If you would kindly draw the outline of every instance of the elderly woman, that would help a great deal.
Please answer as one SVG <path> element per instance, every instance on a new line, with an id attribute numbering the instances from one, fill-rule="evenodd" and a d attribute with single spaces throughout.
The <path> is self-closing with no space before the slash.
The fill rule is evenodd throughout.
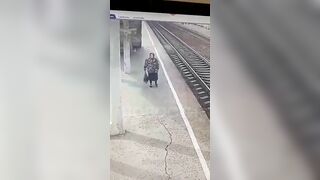
<path id="1" fill-rule="evenodd" d="M 145 60 L 144 69 L 148 74 L 148 78 L 150 82 L 150 87 L 152 87 L 152 81 L 155 81 L 155 86 L 158 87 L 158 86 L 157 82 L 158 78 L 159 62 L 158 61 L 155 57 L 154 53 L 150 53 L 149 56 L 149 58 Z"/>

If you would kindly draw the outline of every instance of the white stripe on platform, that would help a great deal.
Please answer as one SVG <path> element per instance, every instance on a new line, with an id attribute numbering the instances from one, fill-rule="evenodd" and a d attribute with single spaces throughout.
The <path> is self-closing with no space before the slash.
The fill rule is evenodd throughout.
<path id="1" fill-rule="evenodd" d="M 166 70 L 161 58 L 156 48 L 149 31 L 147 23 L 144 22 L 145 26 L 147 32 L 154 49 L 161 65 L 166 78 L 175 100 L 180 112 L 182 119 L 183 119 L 190 137 L 202 167 L 204 173 L 207 180 L 210 180 L 210 172 L 208 166 L 197 141 L 191 126 L 187 117 L 185 113 L 184 109 L 174 88 Z"/>

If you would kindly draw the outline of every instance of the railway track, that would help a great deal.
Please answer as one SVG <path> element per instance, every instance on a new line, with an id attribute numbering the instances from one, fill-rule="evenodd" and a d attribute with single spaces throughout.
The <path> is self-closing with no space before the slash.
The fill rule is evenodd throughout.
<path id="1" fill-rule="evenodd" d="M 167 53 L 178 69 L 200 104 L 206 113 L 209 118 L 210 116 L 210 66 L 209 61 L 194 50 L 190 47 L 184 42 L 172 33 L 159 23 L 151 22 L 147 22 L 163 46 Z"/>
<path id="2" fill-rule="evenodd" d="M 192 36 L 204 42 L 201 42 L 207 45 L 210 45 L 210 39 L 207 37 L 194 31 L 195 30 L 191 30 L 185 27 L 173 24 L 169 22 L 159 22 L 160 24 L 164 26 L 169 30 L 172 32 L 182 33 L 181 32 L 188 34 L 190 36 Z"/>
<path id="3" fill-rule="evenodd" d="M 206 58 L 206 59 L 210 59 L 210 39 L 202 35 L 191 30 L 172 23 L 164 22 L 159 22 L 159 23 L 172 33 L 174 34 L 185 42 L 197 52 Z"/>

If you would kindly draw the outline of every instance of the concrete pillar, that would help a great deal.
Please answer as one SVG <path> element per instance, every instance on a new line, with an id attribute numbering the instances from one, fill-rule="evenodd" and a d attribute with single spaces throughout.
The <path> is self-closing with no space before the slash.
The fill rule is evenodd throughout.
<path id="1" fill-rule="evenodd" d="M 121 75 L 120 48 L 120 21 L 118 20 L 111 20 L 110 23 L 110 102 L 111 106 L 110 107 L 110 114 L 111 118 L 110 122 L 111 126 L 110 130 L 110 134 L 113 135 L 123 134 L 124 132 L 122 117 L 120 90 L 121 80 Z"/>
<path id="2" fill-rule="evenodd" d="M 124 33 L 123 47 L 124 57 L 124 70 L 126 74 L 127 72 L 127 74 L 131 72 L 130 51 L 131 47 L 130 45 L 131 43 L 129 29 L 129 21 L 127 20 L 123 20 L 123 28 L 125 32 Z"/>

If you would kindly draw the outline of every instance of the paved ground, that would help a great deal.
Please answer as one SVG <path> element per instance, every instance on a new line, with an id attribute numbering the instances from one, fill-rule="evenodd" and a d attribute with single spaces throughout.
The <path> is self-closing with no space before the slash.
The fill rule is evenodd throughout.
<path id="1" fill-rule="evenodd" d="M 203 172 L 201 165 L 192 143 L 185 125 L 182 119 L 168 84 L 161 69 L 159 73 L 159 88 L 150 88 L 142 82 L 143 74 L 143 63 L 149 52 L 154 51 L 147 33 L 146 32 L 146 25 L 143 28 L 143 47 L 132 55 L 132 74 L 122 74 L 122 99 L 124 120 L 124 124 L 127 131 L 125 135 L 111 137 L 111 180 L 140 179 L 175 179 L 206 179 Z M 183 105 L 200 147 L 208 165 L 210 157 L 209 149 L 210 131 L 209 119 L 208 119 L 174 65 L 151 31 L 151 35 L 157 49 L 163 61 L 174 86 Z"/>

